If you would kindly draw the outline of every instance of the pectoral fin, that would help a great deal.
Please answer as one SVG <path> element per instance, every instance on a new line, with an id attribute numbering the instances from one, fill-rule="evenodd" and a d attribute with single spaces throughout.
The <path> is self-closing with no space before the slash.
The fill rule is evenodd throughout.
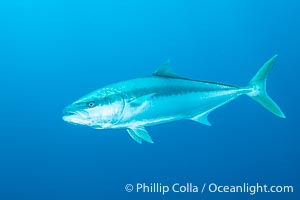
<path id="1" fill-rule="evenodd" d="M 191 120 L 204 124 L 208 126 L 211 126 L 211 124 L 208 120 L 208 116 L 210 112 L 206 113 L 202 114 L 204 113 L 202 113 L 193 117 L 192 119 L 191 117 Z"/>
<path id="2" fill-rule="evenodd" d="M 131 129 L 127 129 L 128 134 L 130 135 L 132 139 L 134 139 L 137 143 L 142 144 L 142 139 L 136 135 L 134 131 Z"/>
<path id="3" fill-rule="evenodd" d="M 142 144 L 142 142 L 143 140 L 150 143 L 154 143 L 151 137 L 148 133 L 144 126 L 139 126 L 137 127 L 131 127 L 127 129 L 127 131 L 129 134 L 134 140 L 140 144 Z"/>
<path id="4" fill-rule="evenodd" d="M 131 103 L 129 104 L 137 106 L 141 105 L 145 102 L 149 100 L 151 97 L 155 95 L 155 93 L 151 93 L 151 94 L 144 95 L 133 99 L 129 102 Z"/>

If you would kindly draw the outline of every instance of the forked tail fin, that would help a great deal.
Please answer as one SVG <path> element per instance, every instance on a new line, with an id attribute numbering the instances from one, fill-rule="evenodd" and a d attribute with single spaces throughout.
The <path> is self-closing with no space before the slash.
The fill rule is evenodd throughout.
<path id="1" fill-rule="evenodd" d="M 249 83 L 248 88 L 252 89 L 252 91 L 247 94 L 247 95 L 253 99 L 265 108 L 274 114 L 278 116 L 278 117 L 285 118 L 285 116 L 278 105 L 268 96 L 266 89 L 266 83 L 268 74 L 274 63 L 276 61 L 277 55 L 275 55 L 265 63 L 259 70 L 251 80 Z"/>

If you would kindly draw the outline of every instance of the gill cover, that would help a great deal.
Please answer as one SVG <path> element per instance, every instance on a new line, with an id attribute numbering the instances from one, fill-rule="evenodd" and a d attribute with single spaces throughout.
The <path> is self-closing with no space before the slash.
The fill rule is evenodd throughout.
<path id="1" fill-rule="evenodd" d="M 121 120 L 125 106 L 125 101 L 123 97 L 119 92 L 119 91 L 112 88 L 103 88 L 99 93 L 99 101 L 100 101 L 99 105 L 95 107 L 95 111 L 98 116 L 97 122 L 94 128 L 106 128 L 112 125 L 116 124 Z"/>

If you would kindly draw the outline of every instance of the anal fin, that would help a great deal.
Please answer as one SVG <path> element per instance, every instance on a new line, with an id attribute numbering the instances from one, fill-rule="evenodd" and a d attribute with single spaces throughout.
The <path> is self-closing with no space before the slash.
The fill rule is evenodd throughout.
<path id="1" fill-rule="evenodd" d="M 210 112 L 206 112 L 208 113 L 203 113 L 205 114 L 202 113 L 191 118 L 191 120 L 195 121 L 202 124 L 209 126 L 211 126 L 211 124 L 208 119 L 208 116 Z"/>
<path id="2" fill-rule="evenodd" d="M 154 143 L 151 137 L 148 133 L 144 126 L 139 126 L 137 127 L 131 127 L 127 129 L 127 131 L 129 134 L 134 140 L 140 144 L 142 144 L 142 142 L 143 140 L 150 143 Z"/>

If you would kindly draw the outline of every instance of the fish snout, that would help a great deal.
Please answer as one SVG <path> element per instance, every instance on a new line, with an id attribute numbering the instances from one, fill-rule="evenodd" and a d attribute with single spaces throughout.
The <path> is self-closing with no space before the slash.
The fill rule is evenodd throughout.
<path id="1" fill-rule="evenodd" d="M 72 108 L 70 104 L 69 106 L 66 106 L 63 111 L 63 114 L 66 115 L 71 115 L 75 114 L 75 113 Z"/>

